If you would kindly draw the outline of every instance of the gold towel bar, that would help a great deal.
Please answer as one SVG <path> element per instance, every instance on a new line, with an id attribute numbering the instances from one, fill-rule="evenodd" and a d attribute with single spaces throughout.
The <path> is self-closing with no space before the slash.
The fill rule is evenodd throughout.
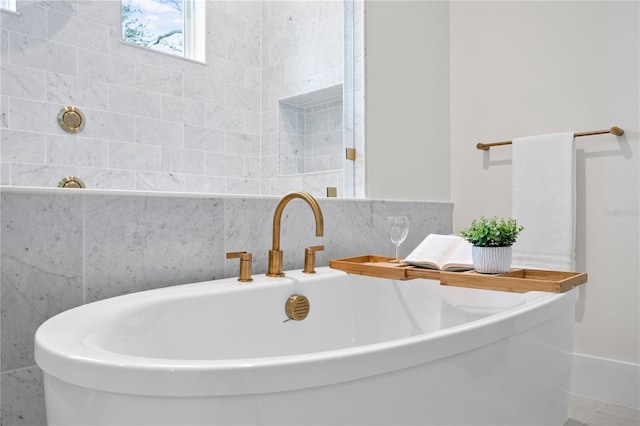
<path id="1" fill-rule="evenodd" d="M 624 134 L 624 130 L 618 127 L 614 126 L 609 129 L 592 131 L 584 132 L 579 132 L 574 134 L 575 137 L 587 136 L 594 135 L 611 133 L 617 136 L 620 136 Z M 485 143 L 479 143 L 476 145 L 477 149 L 484 150 L 489 150 L 493 146 L 507 145 L 512 144 L 512 141 L 501 141 L 503 142 Z"/>

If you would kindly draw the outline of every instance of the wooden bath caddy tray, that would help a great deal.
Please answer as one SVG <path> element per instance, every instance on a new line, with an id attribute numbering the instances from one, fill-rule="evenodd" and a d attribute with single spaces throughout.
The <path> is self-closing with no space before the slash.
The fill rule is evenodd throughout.
<path id="1" fill-rule="evenodd" d="M 529 291 L 563 292 L 577 286 L 587 282 L 587 273 L 529 269 L 512 269 L 508 272 L 500 274 L 483 274 L 473 271 L 451 272 L 422 268 L 403 263 L 398 264 L 393 262 L 394 258 L 382 256 L 367 255 L 348 258 L 330 260 L 329 267 L 349 273 L 389 279 L 404 280 L 418 278 L 439 280 L 441 285 L 446 285 L 522 293 Z"/>

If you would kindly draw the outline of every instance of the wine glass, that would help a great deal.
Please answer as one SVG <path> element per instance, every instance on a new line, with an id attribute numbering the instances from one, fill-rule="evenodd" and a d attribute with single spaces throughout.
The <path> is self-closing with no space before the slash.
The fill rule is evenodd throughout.
<path id="1" fill-rule="evenodd" d="M 409 226 L 409 222 L 408 217 L 404 216 L 392 216 L 388 218 L 388 226 L 389 236 L 392 242 L 396 247 L 396 263 L 400 263 L 399 254 L 399 246 L 406 238 L 408 234 Z"/>

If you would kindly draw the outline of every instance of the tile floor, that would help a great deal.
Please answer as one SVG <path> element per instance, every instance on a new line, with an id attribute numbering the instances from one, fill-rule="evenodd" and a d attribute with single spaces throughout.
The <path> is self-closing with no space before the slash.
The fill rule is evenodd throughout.
<path id="1" fill-rule="evenodd" d="M 568 421 L 563 426 L 640 426 L 640 410 L 588 398 L 576 395 L 572 395 Z"/>

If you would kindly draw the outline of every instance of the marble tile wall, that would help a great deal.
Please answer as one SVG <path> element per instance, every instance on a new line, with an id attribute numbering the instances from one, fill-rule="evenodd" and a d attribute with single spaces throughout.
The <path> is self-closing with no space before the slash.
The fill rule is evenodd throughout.
<path id="1" fill-rule="evenodd" d="M 341 176 L 344 165 L 343 136 L 343 102 L 341 98 L 339 100 L 312 106 L 301 107 L 280 102 L 278 135 L 280 148 L 280 175 L 287 175 L 305 173 L 313 173 L 333 171 L 337 177 Z"/>
<path id="2" fill-rule="evenodd" d="M 339 196 L 353 196 L 353 179 L 349 180 L 350 190 L 346 192 L 345 185 L 346 180 L 343 172 L 324 171 L 308 174 L 288 175 L 293 166 L 284 167 L 285 174 L 280 170 L 278 125 L 279 121 L 279 101 L 296 96 L 301 96 L 341 84 L 346 80 L 362 82 L 362 77 L 354 77 L 354 68 L 345 68 L 345 53 L 354 54 L 354 49 L 345 50 L 345 27 L 356 28 L 345 20 L 345 7 L 354 10 L 354 3 L 359 3 L 360 20 L 363 12 L 362 1 L 307 1 L 303 2 L 265 2 L 263 8 L 262 91 L 262 178 L 263 194 L 282 194 L 301 187 L 315 195 L 325 195 L 327 187 L 337 187 Z M 364 182 L 360 180 L 360 196 L 364 196 Z M 359 25 L 359 39 L 363 37 L 362 24 Z M 359 131 L 358 136 L 363 137 L 363 133 Z M 365 104 L 363 96 L 360 103 Z"/>
<path id="3" fill-rule="evenodd" d="M 279 125 L 278 129 L 279 157 L 279 175 L 289 175 L 303 173 L 305 172 L 304 158 L 305 148 L 305 111 L 302 107 L 281 102 L 279 104 Z"/>
<path id="4" fill-rule="evenodd" d="M 160 287 L 233 276 L 238 273 L 237 259 L 225 260 L 225 252 L 246 250 L 253 253 L 253 274 L 265 273 L 267 266 L 267 253 L 271 246 L 273 213 L 279 197 L 217 196 L 110 191 L 21 188 L 3 187 L 0 200 L 1 358 L 2 426 L 45 425 L 45 415 L 41 373 L 33 359 L 33 336 L 38 326 L 49 317 L 72 307 L 113 296 Z M 317 254 L 318 266 L 327 265 L 330 259 L 366 254 L 394 254 L 394 248 L 386 234 L 386 216 L 407 214 L 412 222 L 409 237 L 401 247 L 401 253 L 407 255 L 429 232 L 452 232 L 452 204 L 445 203 L 331 199 L 318 198 L 324 216 L 325 232 L 323 237 L 315 237 L 313 213 L 302 200 L 293 200 L 285 209 L 282 221 L 281 247 L 284 251 L 284 270 L 303 268 L 305 246 L 323 244 L 327 249 Z"/>
<path id="5" fill-rule="evenodd" d="M 311 173 L 342 169 L 344 160 L 343 143 L 343 101 L 341 100 L 306 108 L 305 110 L 306 122 L 305 145 L 304 158 L 305 166 L 304 171 Z"/>
<path id="6" fill-rule="evenodd" d="M 346 78 L 343 62 L 344 3 L 354 8 L 352 1 L 295 1 L 207 0 L 206 64 L 131 46 L 120 41 L 120 0 L 17 0 L 18 13 L 0 11 L 0 128 L 1 132 L 0 175 L 1 185 L 55 187 L 63 176 L 79 175 L 90 188 L 153 191 L 252 194 L 281 194 L 300 186 L 317 195 L 324 194 L 326 186 L 335 186 L 345 178 L 336 173 L 281 178 L 278 168 L 277 119 L 277 99 L 341 83 Z M 55 122 L 59 109 L 70 104 L 83 110 L 88 124 L 81 134 L 67 134 Z M 351 51 L 360 52 L 347 73 L 362 87 L 362 21 L 348 27 L 361 31 Z M 364 197 L 364 181 L 360 178 L 358 195 Z M 360 100 L 357 109 L 362 109 L 364 91 L 354 97 Z M 363 138 L 363 132 L 351 129 L 348 134 Z M 361 0 L 354 9 L 363 10 Z"/>
<path id="7" fill-rule="evenodd" d="M 260 1 L 207 1 L 206 64 L 139 48 L 120 42 L 120 0 L 77 0 L 35 1 L 17 0 L 18 13 L 0 11 L 0 108 L 2 136 L 0 185 L 55 187 L 65 175 L 78 175 L 92 188 L 136 190 L 260 194 L 260 67 L 262 6 Z M 84 112 L 88 123 L 81 134 L 66 134 L 57 124 L 57 112 L 65 105 L 74 105 Z"/>

